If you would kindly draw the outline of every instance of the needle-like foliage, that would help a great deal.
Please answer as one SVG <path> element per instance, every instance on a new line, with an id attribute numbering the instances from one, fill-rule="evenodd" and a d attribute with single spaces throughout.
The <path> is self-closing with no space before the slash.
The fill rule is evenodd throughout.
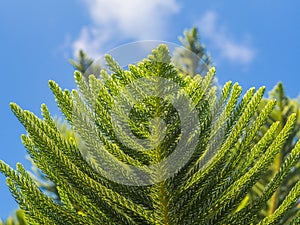
<path id="1" fill-rule="evenodd" d="M 207 72 L 208 68 L 211 64 L 211 58 L 204 45 L 201 43 L 197 27 L 193 27 L 192 29 L 184 31 L 184 36 L 180 36 L 179 39 L 183 47 L 184 48 L 178 48 L 175 53 L 174 60 L 176 67 L 180 68 L 180 71 L 191 76 L 194 76 L 198 74 L 204 74 Z"/>
<path id="2" fill-rule="evenodd" d="M 99 80 L 90 75 L 87 83 L 79 72 L 74 73 L 78 89 L 73 91 L 63 90 L 53 80 L 48 83 L 65 118 L 84 144 L 71 137 L 64 135 L 57 126 L 45 105 L 42 105 L 42 119 L 12 103 L 11 109 L 26 129 L 27 134 L 22 136 L 23 143 L 35 164 L 49 179 L 55 183 L 60 197 L 60 202 L 55 201 L 41 190 L 20 163 L 15 170 L 0 161 L 0 170 L 7 178 L 7 183 L 14 197 L 24 211 L 29 224 L 162 224 L 253 224 L 257 219 L 259 213 L 300 158 L 300 143 L 296 144 L 274 177 L 268 184 L 261 195 L 251 203 L 239 208 L 244 198 L 264 175 L 293 130 L 296 114 L 291 114 L 282 128 L 276 120 L 259 139 L 257 134 L 265 124 L 275 106 L 275 101 L 269 101 L 263 108 L 258 116 L 253 119 L 263 97 L 264 87 L 257 89 L 251 88 L 241 97 L 242 88 L 237 84 L 226 83 L 219 95 L 213 83 L 215 69 L 211 68 L 204 77 L 183 75 L 171 62 L 166 46 L 160 45 L 149 57 L 136 65 L 130 65 L 128 70 L 123 70 L 110 56 L 105 57 L 112 74 L 101 71 Z M 300 197 L 300 182 L 298 181 L 275 212 L 257 221 L 260 224 L 277 224 Z M 296 225 L 299 220 L 299 215 L 290 223 Z M 123 111 L 127 106 L 131 107 L 127 114 Z M 172 157 L 174 152 L 179 153 L 179 157 Z M 186 100 L 191 103 L 184 108 Z"/>
<path id="3" fill-rule="evenodd" d="M 264 189 L 280 169 L 284 162 L 290 155 L 300 137 L 300 116 L 299 118 L 300 109 L 299 100 L 295 99 L 291 99 L 286 96 L 283 85 L 282 83 L 278 83 L 273 90 L 269 92 L 269 98 L 263 100 L 259 107 L 259 111 L 272 99 L 276 99 L 276 105 L 269 118 L 266 124 L 262 127 L 261 132 L 258 133 L 258 136 L 262 136 L 275 121 L 279 121 L 279 126 L 281 130 L 288 119 L 288 118 L 292 113 L 296 113 L 296 121 L 293 129 L 287 140 L 280 150 L 263 178 L 254 186 L 253 190 L 248 197 L 248 201 L 250 201 L 261 195 Z M 259 217 L 262 218 L 273 213 L 281 205 L 285 198 L 295 185 L 300 179 L 300 160 L 290 170 L 288 174 L 284 179 L 266 206 L 260 213 Z M 284 217 L 278 224 L 288 224 L 299 211 L 300 209 L 300 198 L 297 203 L 286 213 Z"/>

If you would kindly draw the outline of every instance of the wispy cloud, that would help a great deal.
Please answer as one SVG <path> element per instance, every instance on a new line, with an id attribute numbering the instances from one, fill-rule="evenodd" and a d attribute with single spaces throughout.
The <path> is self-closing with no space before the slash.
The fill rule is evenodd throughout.
<path id="1" fill-rule="evenodd" d="M 222 26 L 217 23 L 218 17 L 217 13 L 213 11 L 209 11 L 204 14 L 199 23 L 201 35 L 209 40 L 214 48 L 219 51 L 221 57 L 226 59 L 232 62 L 244 64 L 245 65 L 251 63 L 254 59 L 256 50 L 248 44 L 243 42 L 237 42 L 232 39 L 226 27 Z"/>
<path id="2" fill-rule="evenodd" d="M 176 0 L 125 0 L 83 0 L 83 2 L 87 8 L 91 18 L 91 25 L 82 28 L 81 32 L 77 40 L 73 42 L 73 50 L 75 54 L 79 49 L 83 49 L 89 53 L 93 57 L 98 56 L 104 44 L 110 41 L 119 41 L 123 39 L 139 40 L 150 39 L 162 39 L 166 33 L 167 23 L 169 17 L 173 14 L 179 12 L 179 6 Z"/>

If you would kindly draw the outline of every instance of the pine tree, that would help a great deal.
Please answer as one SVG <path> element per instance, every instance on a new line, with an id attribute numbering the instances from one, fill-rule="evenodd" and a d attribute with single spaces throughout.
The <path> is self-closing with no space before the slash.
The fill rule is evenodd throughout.
<path id="1" fill-rule="evenodd" d="M 261 136 L 264 135 L 274 121 L 279 121 L 280 125 L 279 125 L 281 130 L 288 119 L 288 118 L 292 113 L 296 113 L 296 120 L 295 125 L 292 131 L 287 140 L 278 153 L 265 176 L 255 185 L 249 199 L 247 200 L 252 200 L 263 192 L 263 190 L 270 181 L 275 174 L 279 171 L 280 167 L 286 159 L 291 153 L 296 144 L 299 139 L 300 135 L 300 116 L 299 118 L 300 108 L 299 101 L 296 99 L 291 99 L 286 96 L 283 85 L 281 82 L 275 86 L 273 90 L 269 92 L 269 98 L 263 100 L 259 108 L 258 113 L 267 103 L 271 99 L 276 99 L 276 105 L 270 116 L 270 117 L 266 124 L 262 127 L 261 132 L 257 135 Z M 260 218 L 264 217 L 273 213 L 282 203 L 284 199 L 294 186 L 296 182 L 300 180 L 300 160 L 291 170 L 288 175 L 284 180 L 272 197 L 264 209 L 260 213 Z M 299 212 L 300 208 L 300 198 L 297 203 L 286 213 L 285 217 L 281 220 L 279 224 L 286 224 Z"/>
<path id="2" fill-rule="evenodd" d="M 74 66 L 73 67 L 81 73 L 86 81 L 88 81 L 88 77 L 90 74 L 94 74 L 95 75 L 99 74 L 101 69 L 99 65 L 95 63 L 93 59 L 87 56 L 87 55 L 83 50 L 79 50 L 76 60 L 70 59 L 69 60 L 70 64 Z"/>
<path id="3" fill-rule="evenodd" d="M 197 28 L 193 28 L 185 31 L 183 37 L 178 37 L 184 48 L 178 48 L 175 52 L 175 56 L 173 60 L 177 68 L 185 69 L 184 73 L 188 73 L 188 67 L 189 71 L 193 71 L 190 75 L 194 75 L 201 72 L 202 74 L 207 72 L 211 62 L 210 57 L 205 48 L 200 42 L 200 40 Z M 96 64 L 95 64 L 93 59 L 88 56 L 83 50 L 80 50 L 75 60 L 69 59 L 70 64 L 83 75 L 84 79 L 88 82 L 88 76 L 91 74 L 99 74 L 101 68 Z M 30 173 L 36 182 L 37 186 L 47 194 L 57 201 L 60 201 L 60 197 L 55 183 L 54 183 L 46 176 L 42 172 L 39 168 L 35 165 L 30 157 L 27 158 L 32 162 L 32 173 Z M 61 132 L 70 137 L 72 135 L 74 139 L 74 132 L 68 128 L 67 124 L 63 121 L 58 118 L 54 121 L 58 124 L 57 125 Z M 10 224 L 13 219 L 11 218 L 18 218 L 24 214 L 20 212 L 23 210 L 18 210 L 16 215 L 7 219 L 6 223 Z M 19 221 L 19 225 L 25 225 L 24 219 Z M 193 67 L 188 66 L 193 64 Z"/>
<path id="4" fill-rule="evenodd" d="M 79 50 L 76 60 L 69 59 L 70 64 L 74 66 L 74 68 L 83 74 L 91 67 L 94 61 L 93 59 L 89 58 L 83 50 Z"/>
<path id="5" fill-rule="evenodd" d="M 181 72 L 187 74 L 191 76 L 195 76 L 196 74 L 205 75 L 207 72 L 211 64 L 211 58 L 205 47 L 201 42 L 199 35 L 198 29 L 194 26 L 192 29 L 184 31 L 184 37 L 180 36 L 179 39 L 183 47 L 179 48 L 175 51 L 174 62 L 177 68 L 180 68 Z"/>
<path id="6" fill-rule="evenodd" d="M 0 171 L 7 176 L 7 183 L 13 195 L 25 213 L 29 224 L 251 224 L 279 186 L 299 160 L 300 152 L 300 144 L 298 142 L 282 164 L 280 169 L 267 185 L 261 195 L 250 204 L 239 208 L 242 201 L 256 183 L 261 179 L 292 131 L 296 116 L 295 113 L 289 116 L 284 126 L 280 128 L 280 122 L 274 122 L 261 138 L 257 139 L 257 134 L 268 119 L 275 105 L 275 101 L 269 101 L 254 120 L 254 116 L 263 97 L 264 88 L 248 90 L 239 102 L 242 89 L 238 84 L 226 83 L 220 95 L 216 95 L 216 88 L 212 85 L 215 69 L 211 68 L 205 76 L 185 76 L 172 65 L 166 46 L 161 45 L 148 58 L 136 65 L 129 66 L 129 70 L 123 70 L 111 57 L 107 56 L 107 62 L 113 72 L 111 76 L 104 71 L 100 72 L 100 80 L 90 75 L 87 83 L 79 72 L 75 72 L 75 79 L 79 90 L 64 91 L 53 81 L 48 82 L 62 112 L 76 133 L 80 135 L 85 144 L 82 148 L 74 138 L 66 137 L 57 127 L 46 106 L 42 105 L 42 119 L 12 103 L 11 109 L 27 130 L 27 135 L 22 135 L 22 140 L 34 162 L 56 185 L 62 203 L 56 202 L 40 190 L 32 178 L 19 163 L 15 171 L 2 161 L 0 164 Z M 296 203 L 300 196 L 300 182 L 298 181 L 275 212 L 261 219 L 258 224 L 278 224 L 288 210 Z M 143 168 L 169 158 L 183 136 L 187 140 L 184 144 L 184 152 L 193 149 L 190 157 L 178 159 L 150 171 L 141 169 L 140 173 L 151 174 L 147 176 L 133 176 L 127 165 Z M 156 97 L 148 97 L 136 103 L 121 91 L 129 85 L 136 95 L 143 96 L 145 90 L 135 83 L 137 79 L 152 88 L 154 93 L 167 92 L 179 86 L 180 90 L 168 100 Z M 145 146 L 132 141 L 121 128 L 113 125 L 111 109 L 122 123 L 126 119 L 132 132 L 140 139 L 149 140 Z M 196 117 L 183 117 L 170 102 L 185 103 L 185 93 L 191 101 L 193 108 L 185 107 L 181 110 L 189 114 L 195 109 Z M 149 185 L 128 185 L 112 181 L 103 170 L 103 165 L 108 166 L 119 179 L 118 174 L 126 182 L 145 183 Z M 112 101 L 119 96 L 126 103 L 134 105 L 128 118 Z M 120 164 L 109 164 L 109 158 L 92 153 L 91 149 L 112 155 Z M 170 81 L 171 85 L 165 85 L 163 89 L 151 84 L 158 79 Z M 169 169 L 181 161 L 187 162 L 175 171 Z M 290 224 L 299 224 L 299 212 Z M 153 147 L 148 151 L 143 151 L 143 147 Z M 182 135 L 184 128 L 191 128 L 186 130 L 186 136 Z M 122 142 L 117 135 L 117 131 L 121 133 Z M 162 180 L 171 171 L 175 173 Z M 191 144 L 196 140 L 195 149 Z M 127 146 L 134 146 L 135 151 Z M 182 126 L 185 121 L 186 127 Z"/>
<path id="7" fill-rule="evenodd" d="M 246 197 L 240 207 L 241 208 L 247 203 L 251 201 L 261 194 L 274 175 L 277 173 L 284 161 L 294 148 L 297 140 L 299 140 L 300 120 L 299 114 L 300 110 L 299 100 L 290 99 L 285 93 L 282 83 L 278 83 L 270 93 L 268 98 L 263 99 L 257 113 L 259 114 L 270 99 L 276 99 L 276 105 L 270 116 L 270 118 L 258 133 L 260 137 L 269 129 L 271 124 L 276 121 L 280 121 L 280 127 L 282 128 L 289 115 L 296 112 L 296 122 L 293 131 L 288 138 L 288 140 L 279 152 L 273 163 L 271 164 L 267 174 L 254 186 L 250 195 Z M 180 37 L 180 40 L 184 47 L 184 49 L 180 49 L 175 56 L 175 62 L 176 66 L 182 68 L 182 71 L 192 76 L 199 73 L 203 73 L 203 71 L 211 65 L 211 58 L 200 41 L 198 31 L 195 27 L 190 30 L 186 30 L 184 33 L 184 37 Z M 273 213 L 282 202 L 295 184 L 300 178 L 300 161 L 292 170 L 279 187 L 266 206 L 260 213 L 260 219 Z M 300 211 L 300 199 L 280 222 L 280 224 L 286 224 Z"/>

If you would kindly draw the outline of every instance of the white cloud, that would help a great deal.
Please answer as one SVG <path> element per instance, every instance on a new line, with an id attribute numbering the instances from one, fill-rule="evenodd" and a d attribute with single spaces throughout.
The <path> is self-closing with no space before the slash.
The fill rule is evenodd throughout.
<path id="1" fill-rule="evenodd" d="M 251 63 L 254 59 L 255 55 L 255 50 L 247 44 L 239 42 L 237 42 L 232 39 L 227 31 L 226 27 L 217 25 L 217 21 L 218 17 L 216 13 L 217 12 L 209 11 L 204 14 L 204 15 L 200 21 L 200 34 L 204 37 L 211 41 L 212 46 L 217 49 L 220 53 L 221 57 L 229 60 L 230 61 L 239 63 L 243 64 L 247 64 Z"/>
<path id="2" fill-rule="evenodd" d="M 124 39 L 138 40 L 153 39 L 163 39 L 166 32 L 168 18 L 179 11 L 179 6 L 175 0 L 113 0 L 83 0 L 84 4 L 86 5 L 91 18 L 91 25 L 83 28 L 77 40 L 73 44 L 73 49 L 76 53 L 79 49 L 83 49 L 86 51 L 92 56 L 97 56 L 103 47 L 103 45 L 109 41 L 116 41 Z"/>

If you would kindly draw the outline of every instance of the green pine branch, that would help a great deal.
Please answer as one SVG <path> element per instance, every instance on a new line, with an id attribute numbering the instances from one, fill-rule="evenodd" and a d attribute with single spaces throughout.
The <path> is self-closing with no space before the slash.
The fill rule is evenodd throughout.
<path id="1" fill-rule="evenodd" d="M 243 208 L 239 207 L 246 196 L 264 176 L 279 152 L 285 146 L 294 130 L 296 114 L 288 116 L 283 126 L 277 121 L 268 128 L 263 127 L 276 103 L 271 101 L 263 107 L 261 114 L 257 118 L 255 115 L 263 99 L 264 87 L 257 90 L 251 89 L 241 98 L 241 87 L 237 84 L 226 83 L 219 97 L 213 84 L 215 69 L 211 68 L 205 76 L 188 76 L 172 64 L 166 47 L 162 44 L 146 59 L 136 65 L 131 65 L 128 70 L 122 70 L 111 57 L 107 56 L 107 62 L 113 72 L 111 76 L 102 70 L 99 80 L 90 75 L 87 81 L 79 72 L 74 75 L 79 90 L 62 90 L 54 81 L 48 82 L 58 105 L 73 131 L 80 136 L 80 143 L 76 138 L 65 135 L 51 117 L 46 105 L 42 106 L 42 119 L 12 103 L 11 107 L 13 112 L 26 129 L 27 134 L 22 136 L 22 141 L 34 163 L 56 185 L 61 201 L 57 202 L 42 191 L 27 171 L 19 163 L 15 171 L 1 160 L 0 170 L 7 178 L 7 183 L 13 195 L 28 219 L 29 224 L 247 224 L 251 221 L 257 221 L 261 224 L 277 224 L 296 203 L 300 196 L 299 181 L 295 184 L 274 213 L 258 219 L 258 214 L 282 182 L 299 160 L 299 144 L 295 145 L 278 172 L 254 204 L 247 202 Z M 187 152 L 191 147 L 192 153 L 185 163 L 170 176 L 165 176 L 175 164 L 185 159 L 181 158 L 150 170 L 147 166 L 158 163 L 170 157 L 184 136 L 187 141 L 182 145 Z M 146 95 L 145 90 L 144 86 L 157 94 L 178 87 L 182 90 L 168 99 L 147 96 L 136 103 L 133 97 Z M 118 118 L 119 123 L 128 122 L 131 130 L 139 140 L 150 140 L 144 145 L 129 137 L 125 126 L 115 126 L 113 118 Z M 170 102 L 184 103 L 186 95 L 191 101 L 193 108 L 186 107 L 181 109 L 188 114 L 180 114 Z M 116 104 L 115 99 L 133 106 L 129 116 Z M 172 81 L 172 85 L 161 88 L 152 84 L 157 78 Z M 148 185 L 128 185 L 109 179 L 112 174 L 126 182 L 146 183 Z M 141 168 L 140 173 L 151 174 L 140 177 L 129 169 L 128 165 Z M 197 125 L 183 136 L 183 122 L 188 124 L 187 128 Z M 190 116 L 194 106 L 197 113 L 196 119 Z M 262 129 L 266 130 L 260 137 L 255 134 Z M 107 154 L 113 157 L 119 163 L 112 163 L 111 159 Z M 298 215 L 290 224 L 296 223 L 299 219 Z M 122 91 L 130 85 L 130 92 Z M 103 165 L 107 165 L 110 171 L 105 171 Z M 149 151 L 144 151 L 144 147 L 150 147 Z M 136 85 L 135 80 L 143 82 Z M 197 145 L 191 146 L 196 139 Z"/>

